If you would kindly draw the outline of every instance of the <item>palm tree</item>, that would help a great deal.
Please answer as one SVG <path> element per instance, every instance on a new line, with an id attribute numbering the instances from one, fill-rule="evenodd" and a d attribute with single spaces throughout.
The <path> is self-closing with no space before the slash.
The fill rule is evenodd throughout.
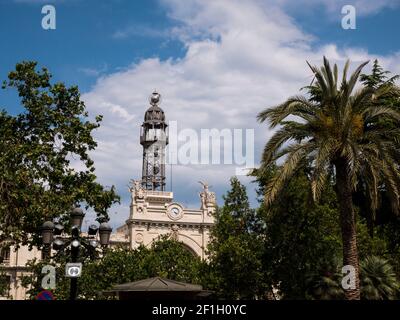
<path id="1" fill-rule="evenodd" d="M 370 256 L 361 262 L 361 272 L 360 276 L 361 280 L 361 297 L 364 299 L 374 300 L 393 299 L 395 298 L 399 287 L 399 283 L 396 277 L 396 275 L 388 261 L 382 258 L 374 256 Z"/>
<path id="2" fill-rule="evenodd" d="M 317 270 L 315 272 L 311 272 L 306 279 L 308 288 L 307 291 L 310 296 L 314 299 L 323 300 L 338 300 L 343 299 L 344 293 L 343 289 L 341 285 L 341 276 L 342 276 L 337 267 L 333 268 L 328 267 L 325 271 Z"/>
<path id="3" fill-rule="evenodd" d="M 341 83 L 338 87 L 338 68 L 335 63 L 333 70 L 325 56 L 322 68 L 309 65 L 316 79 L 316 84 L 308 87 L 308 96 L 298 96 L 292 97 L 282 104 L 262 111 L 257 117 L 260 122 L 269 121 L 271 128 L 280 127 L 264 147 L 262 158 L 262 167 L 267 167 L 282 158 L 283 164 L 270 180 L 265 192 L 265 200 L 267 207 L 275 199 L 286 182 L 305 161 L 309 161 L 312 165 L 311 184 L 313 197 L 316 202 L 328 180 L 330 172 L 334 172 L 340 215 L 340 220 L 343 248 L 343 264 L 354 266 L 356 273 L 356 287 L 345 291 L 345 299 L 360 299 L 359 275 L 359 264 L 357 246 L 355 218 L 352 201 L 352 193 L 357 187 L 358 177 L 362 175 L 373 211 L 378 207 L 378 189 L 384 185 L 391 197 L 391 202 L 395 211 L 399 208 L 399 186 L 400 172 L 394 160 L 396 151 L 395 145 L 400 136 L 399 126 L 390 128 L 380 125 L 382 119 L 400 122 L 400 113 L 389 106 L 379 105 L 379 97 L 390 92 L 398 95 L 399 89 L 392 85 L 385 85 L 378 88 L 362 87 L 356 91 L 355 87 L 362 69 L 368 62 L 362 63 L 348 79 L 347 74 L 349 66 L 349 60 L 345 64 Z"/>
<path id="4" fill-rule="evenodd" d="M 360 282 L 361 298 L 369 300 L 380 300 L 395 299 L 400 286 L 393 268 L 387 260 L 381 257 L 374 256 L 370 256 L 361 261 L 360 266 Z M 341 280 L 342 276 L 337 266 L 333 271 L 329 272 L 325 271 L 325 272 L 318 271 L 309 275 L 308 280 L 309 287 L 308 292 L 313 298 L 321 300 L 327 300 L 342 299 L 344 291 L 341 285 Z"/>
<path id="5" fill-rule="evenodd" d="M 311 292 L 314 299 L 321 300 L 338 300 L 343 299 L 343 290 L 338 280 L 327 276 L 322 276 L 319 278 L 313 280 L 315 281 L 312 285 Z M 340 276 L 340 274 L 337 275 Z"/>

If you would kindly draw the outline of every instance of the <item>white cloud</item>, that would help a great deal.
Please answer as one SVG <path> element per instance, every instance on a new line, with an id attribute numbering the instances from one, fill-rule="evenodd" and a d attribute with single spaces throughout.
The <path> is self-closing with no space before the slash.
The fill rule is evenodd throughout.
<path id="1" fill-rule="evenodd" d="M 101 67 L 97 68 L 83 67 L 78 69 L 78 71 L 86 75 L 87 76 L 94 77 L 98 77 L 105 73 L 108 69 L 108 68 L 107 64 L 103 64 Z"/>
<path id="2" fill-rule="evenodd" d="M 294 8 L 298 10 L 315 10 L 315 5 L 322 5 L 326 10 L 328 14 L 333 14 L 340 15 L 342 7 L 346 5 L 351 5 L 355 7 L 357 14 L 364 16 L 375 14 L 384 9 L 389 8 L 395 8 L 400 6 L 400 0 L 378 0 L 380 1 L 372 0 L 334 0 L 336 1 L 328 0 L 304 0 L 300 1 L 284 0 L 276 0 L 272 3 L 276 3 L 283 7 L 290 8 Z"/>
<path id="3" fill-rule="evenodd" d="M 112 34 L 112 38 L 117 39 L 121 39 L 121 40 L 134 36 L 146 37 L 155 38 L 160 38 L 169 36 L 169 31 L 167 30 L 162 30 L 153 28 L 146 26 L 134 25 L 136 26 L 130 26 L 120 29 L 119 29 Z"/>
<path id="4" fill-rule="evenodd" d="M 123 218 L 118 218 L 119 223 L 128 217 L 127 205 L 129 198 L 125 187 L 130 178 L 140 178 L 142 149 L 139 143 L 139 131 L 144 113 L 148 106 L 148 96 L 155 88 L 163 95 L 162 106 L 169 120 L 177 120 L 180 127 L 198 129 L 205 128 L 255 128 L 257 160 L 265 142 L 271 134 L 267 127 L 256 122 L 256 114 L 265 107 L 279 103 L 289 96 L 299 93 L 298 89 L 311 82 L 312 76 L 305 62 L 306 60 L 319 65 L 324 54 L 342 64 L 347 57 L 355 64 L 371 58 L 367 51 L 355 48 L 339 49 L 333 44 L 318 48 L 312 47 L 312 36 L 303 32 L 283 10 L 253 1 L 228 0 L 224 1 L 184 1 L 170 0 L 165 2 L 170 16 L 181 24 L 173 30 L 173 34 L 181 39 L 188 51 L 182 59 L 161 61 L 157 58 L 145 59 L 119 72 L 100 78 L 92 90 L 83 96 L 90 113 L 104 115 L 103 124 L 96 134 L 100 146 L 93 155 L 100 181 L 106 185 L 115 184 L 123 197 L 123 206 L 115 208 Z M 225 190 L 230 176 L 234 175 L 234 166 L 173 166 L 174 193 L 178 194 L 178 201 L 194 203 L 200 188 L 197 181 L 206 180 L 212 185 L 219 195 Z M 394 57 L 379 57 L 386 67 L 394 68 Z M 251 179 L 243 177 L 247 184 Z"/>

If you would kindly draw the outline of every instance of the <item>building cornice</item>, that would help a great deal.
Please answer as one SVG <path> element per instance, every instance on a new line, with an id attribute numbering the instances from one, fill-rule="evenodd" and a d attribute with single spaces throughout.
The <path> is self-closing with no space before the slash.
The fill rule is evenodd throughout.
<path id="1" fill-rule="evenodd" d="M 146 219 L 128 219 L 126 222 L 127 226 L 132 225 L 160 228 L 165 227 L 169 228 L 173 226 L 173 225 L 177 225 L 179 227 L 187 229 L 198 229 L 205 228 L 210 229 L 213 225 L 213 223 L 201 222 L 187 222 L 176 220 L 178 221 L 157 221 Z"/>

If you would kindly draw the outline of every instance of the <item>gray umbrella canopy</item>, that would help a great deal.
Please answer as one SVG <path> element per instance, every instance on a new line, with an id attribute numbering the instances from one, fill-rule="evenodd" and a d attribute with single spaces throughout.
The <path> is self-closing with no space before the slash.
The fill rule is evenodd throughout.
<path id="1" fill-rule="evenodd" d="M 185 283 L 159 277 L 150 278 L 128 283 L 117 285 L 113 287 L 112 291 L 202 291 L 202 286 L 200 285 Z"/>
<path id="2" fill-rule="evenodd" d="M 185 283 L 164 278 L 158 277 L 154 277 L 133 282 L 116 285 L 110 290 L 103 291 L 103 294 L 107 296 L 113 295 L 117 295 L 119 299 L 125 300 L 158 298 L 165 299 L 184 299 L 188 300 L 193 299 L 203 299 L 212 295 L 213 291 L 203 290 L 201 285 Z"/>

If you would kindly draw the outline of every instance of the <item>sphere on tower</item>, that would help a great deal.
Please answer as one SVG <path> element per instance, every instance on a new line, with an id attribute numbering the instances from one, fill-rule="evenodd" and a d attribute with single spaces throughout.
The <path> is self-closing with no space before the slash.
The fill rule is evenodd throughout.
<path id="1" fill-rule="evenodd" d="M 150 100 L 151 107 L 146 111 L 144 119 L 145 123 L 147 121 L 152 122 L 152 121 L 156 122 L 165 121 L 165 116 L 164 111 L 157 105 L 160 101 L 161 95 L 155 91 L 154 91 L 149 100 Z"/>
<path id="2" fill-rule="evenodd" d="M 155 105 L 159 103 L 161 96 L 158 92 L 154 91 L 151 96 L 150 99 L 150 103 L 151 105 Z"/>

